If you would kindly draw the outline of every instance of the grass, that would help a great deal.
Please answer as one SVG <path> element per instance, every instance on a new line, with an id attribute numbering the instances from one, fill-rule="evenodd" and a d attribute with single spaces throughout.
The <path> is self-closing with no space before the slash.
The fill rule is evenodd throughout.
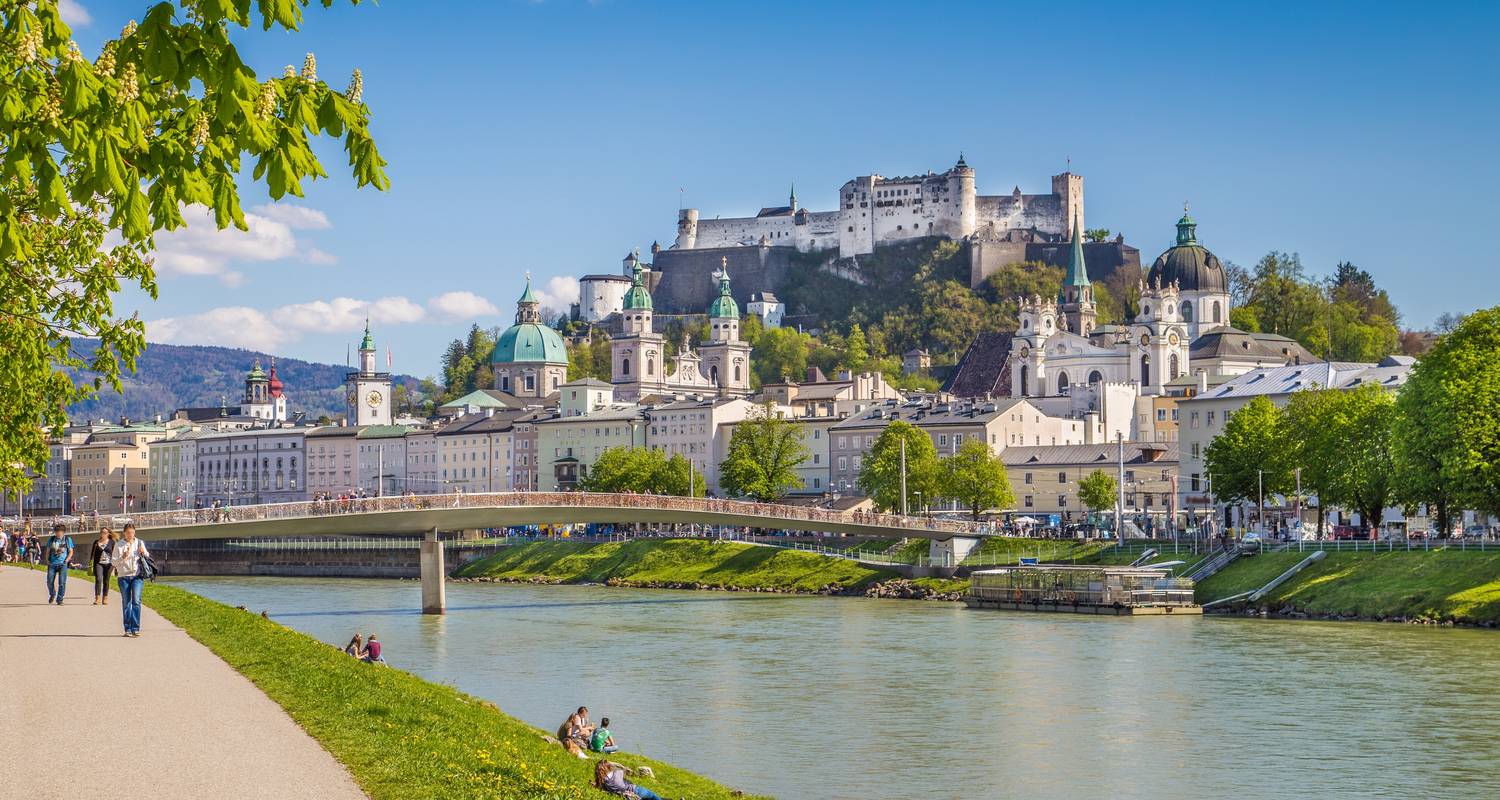
<path id="1" fill-rule="evenodd" d="M 797 551 L 741 543 L 694 540 L 636 540 L 620 543 L 540 542 L 510 547 L 461 567 L 454 576 L 524 580 L 538 578 L 564 583 L 600 583 L 612 580 L 635 585 L 663 583 L 694 583 L 712 587 L 765 588 L 791 592 L 814 592 L 833 583 L 844 589 L 855 589 L 896 577 L 892 571 L 864 567 L 852 561 Z"/>
<path id="2" fill-rule="evenodd" d="M 238 610 L 174 587 L 153 583 L 145 592 L 146 603 L 247 677 L 347 767 L 362 790 L 377 800 L 401 798 L 604 798 L 608 795 L 591 787 L 594 760 L 583 761 L 542 740 L 542 731 L 509 716 L 490 703 L 396 669 L 368 665 L 310 637 L 253 614 Z M 666 797 L 730 798 L 730 790 L 694 774 L 641 756 L 616 754 L 609 759 L 631 766 L 650 765 L 656 776 L 641 782 Z"/>
<path id="3" fill-rule="evenodd" d="M 1500 624 L 1500 553 L 1478 553 L 1437 550 L 1387 553 L 1331 552 L 1272 592 L 1262 603 L 1271 609 L 1290 604 L 1303 612 L 1368 617 L 1416 617 L 1472 624 Z M 1257 588 L 1297 563 L 1306 553 L 1269 553 L 1239 559 L 1197 587 L 1200 603 Z"/>
<path id="4" fill-rule="evenodd" d="M 1113 547 L 1113 543 L 1098 541 L 1084 541 L 1073 539 L 1043 540 L 1015 537 L 997 537 L 985 538 L 970 554 L 970 558 L 984 565 L 999 564 L 1016 564 L 1021 557 L 1038 558 L 1045 562 L 1074 562 L 1094 556 L 1107 551 Z"/>
<path id="5" fill-rule="evenodd" d="M 251 681 L 347 768 L 360 787 L 372 800 L 457 797 L 514 800 L 601 800 L 611 796 L 592 787 L 593 758 L 586 762 L 541 739 L 545 732 L 503 713 L 494 704 L 397 669 L 364 664 L 315 639 L 265 618 L 153 581 L 143 593 L 143 603 L 183 630 Z M 655 760 L 621 752 L 608 758 L 631 767 L 650 766 L 656 776 L 640 782 L 665 797 L 748 798 L 705 778 Z M 83 571 L 70 570 L 70 580 L 92 580 Z M 39 570 L 39 566 L 13 564 Z"/>

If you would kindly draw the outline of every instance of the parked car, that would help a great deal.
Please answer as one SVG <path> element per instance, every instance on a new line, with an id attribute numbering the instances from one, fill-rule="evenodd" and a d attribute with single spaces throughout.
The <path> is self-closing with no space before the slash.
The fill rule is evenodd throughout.
<path id="1" fill-rule="evenodd" d="M 1238 547 L 1241 552 L 1245 554 L 1254 554 L 1260 552 L 1262 545 L 1262 538 L 1260 534 L 1256 532 L 1248 532 L 1239 541 Z"/>

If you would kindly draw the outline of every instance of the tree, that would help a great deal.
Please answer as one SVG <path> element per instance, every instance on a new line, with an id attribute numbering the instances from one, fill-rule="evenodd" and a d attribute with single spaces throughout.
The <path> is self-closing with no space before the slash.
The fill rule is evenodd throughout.
<path id="1" fill-rule="evenodd" d="M 1258 316 L 1253 308 L 1240 306 L 1231 308 L 1229 316 L 1230 325 L 1235 328 L 1246 332 L 1255 333 L 1261 332 L 1261 326 Z"/>
<path id="2" fill-rule="evenodd" d="M 1118 484 L 1115 477 L 1100 469 L 1096 469 L 1079 482 L 1078 497 L 1087 507 L 1096 512 L 1115 507 L 1118 501 Z"/>
<path id="3" fill-rule="evenodd" d="M 1209 444 L 1205 453 L 1205 464 L 1215 498 L 1221 502 L 1258 501 L 1262 491 L 1266 494 L 1285 491 L 1288 481 L 1282 467 L 1284 441 L 1280 429 L 1280 412 L 1266 396 L 1257 396 L 1252 401 L 1229 416 L 1222 431 Z"/>
<path id="4" fill-rule="evenodd" d="M 811 337 L 792 328 L 776 328 L 765 331 L 760 337 L 751 366 L 764 383 L 774 383 L 786 380 L 800 380 L 806 372 Z"/>
<path id="5" fill-rule="evenodd" d="M 1002 463 L 981 439 L 969 439 L 953 454 L 942 459 L 940 467 L 940 496 L 957 501 L 969 509 L 972 518 L 977 519 L 982 510 L 1011 508 L 1015 503 L 1015 498 Z"/>
<path id="6" fill-rule="evenodd" d="M 1332 405 L 1334 412 L 1328 426 L 1342 442 L 1337 453 L 1330 453 L 1328 489 L 1332 501 L 1358 512 L 1366 530 L 1378 527 L 1386 507 L 1391 504 L 1395 482 L 1393 435 L 1395 418 L 1395 397 L 1378 385 L 1370 384 L 1350 390 L 1339 391 Z"/>
<path id="7" fill-rule="evenodd" d="M 1317 530 L 1322 533 L 1327 507 L 1334 502 L 1330 486 L 1335 461 L 1340 458 L 1338 433 L 1331 424 L 1340 390 L 1311 389 L 1294 393 L 1281 413 L 1280 435 L 1283 442 L 1281 450 L 1282 461 L 1277 467 L 1278 473 L 1291 471 L 1294 485 L 1298 482 L 1296 472 L 1300 469 L 1300 483 L 1303 493 L 1317 495 L 1319 499 Z"/>
<path id="8" fill-rule="evenodd" d="M 910 510 L 918 503 L 917 498 L 933 498 L 939 495 L 938 487 L 939 466 L 935 445 L 925 432 L 909 423 L 901 420 L 894 420 L 884 429 L 863 461 L 857 481 L 858 488 L 869 496 L 877 507 L 889 511 L 898 511 L 903 507 L 901 491 L 902 474 L 901 465 L 901 442 L 905 442 L 906 507 Z"/>
<path id="9" fill-rule="evenodd" d="M 1090 242 L 1105 242 L 1111 235 L 1111 230 L 1106 228 L 1096 228 L 1094 229 L 1087 229 L 1084 233 L 1085 239 Z"/>
<path id="10" fill-rule="evenodd" d="M 865 335 L 859 324 L 854 324 L 845 340 L 845 349 L 840 365 L 852 371 L 858 372 L 864 369 L 870 357 Z"/>
<path id="11" fill-rule="evenodd" d="M 358 70 L 345 93 L 333 91 L 317 77 L 316 61 L 309 53 L 301 71 L 262 81 L 242 60 L 230 32 L 253 24 L 250 2 L 204 2 L 158 3 L 106 44 L 92 63 L 83 57 L 54 0 L 0 4 L 0 197 L 0 350 L 6 354 L 8 380 L 0 398 L 0 490 L 19 492 L 29 487 L 26 468 L 43 475 L 48 455 L 45 434 L 62 430 L 68 405 L 87 399 L 107 384 L 117 392 L 145 345 L 142 321 L 115 317 L 112 295 L 130 283 L 154 298 L 153 233 L 185 226 L 183 203 L 205 207 L 218 227 L 246 228 L 237 179 L 247 167 L 254 182 L 263 180 L 273 199 L 302 195 L 302 181 L 326 176 L 309 140 L 322 134 L 343 138 L 356 184 L 384 189 L 389 185 L 372 139 Z M 307 0 L 259 3 L 256 19 L 265 28 L 297 29 Z M 86 360 L 72 346 L 73 337 L 99 338 L 100 344 Z M 76 377 L 85 368 L 97 377 Z"/>
<path id="12" fill-rule="evenodd" d="M 720 485 L 728 494 L 752 498 L 762 502 L 774 502 L 801 483 L 796 468 L 810 458 L 810 454 L 797 427 L 774 414 L 769 402 L 762 405 L 734 427 L 726 457 L 720 466 Z"/>
<path id="13" fill-rule="evenodd" d="M 669 458 L 662 450 L 621 445 L 607 448 L 601 452 L 587 474 L 578 484 L 583 491 L 613 493 L 632 492 L 636 493 L 686 496 L 688 492 L 688 475 L 693 474 L 693 496 L 701 496 L 704 492 L 704 475 L 693 469 L 685 457 L 675 453 Z"/>
<path id="14" fill-rule="evenodd" d="M 1472 313 L 1442 339 L 1417 363 L 1396 402 L 1395 453 L 1402 499 L 1410 503 L 1427 503 L 1435 506 L 1441 532 L 1451 531 L 1452 515 L 1462 506 L 1500 515 L 1500 306 Z"/>

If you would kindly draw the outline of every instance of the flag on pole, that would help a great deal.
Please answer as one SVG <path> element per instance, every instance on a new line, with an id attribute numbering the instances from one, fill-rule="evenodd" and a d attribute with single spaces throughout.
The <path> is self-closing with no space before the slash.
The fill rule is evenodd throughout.
<path id="1" fill-rule="evenodd" d="M 350 344 L 346 342 L 346 368 L 350 366 L 351 362 L 351 355 L 352 353 Z"/>
<path id="2" fill-rule="evenodd" d="M 393 365 L 393 359 L 391 350 L 389 346 L 387 348 L 386 360 L 388 369 L 390 369 Z"/>

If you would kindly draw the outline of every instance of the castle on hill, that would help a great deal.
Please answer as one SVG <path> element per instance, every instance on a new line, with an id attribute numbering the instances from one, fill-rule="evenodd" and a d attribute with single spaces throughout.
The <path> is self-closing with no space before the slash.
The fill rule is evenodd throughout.
<path id="1" fill-rule="evenodd" d="M 971 237 L 1002 238 L 1013 229 L 1038 233 L 1059 242 L 1071 236 L 1073 222 L 1084 225 L 1083 177 L 1067 172 L 1051 177 L 1051 194 L 1024 195 L 1018 186 L 1008 195 L 977 195 L 974 170 L 960 157 L 955 165 L 942 173 L 887 178 L 878 174 L 860 176 L 844 183 L 839 192 L 839 208 L 831 211 L 809 211 L 799 205 L 794 185 L 787 206 L 762 208 L 755 217 L 701 220 L 698 209 L 679 210 L 675 250 L 729 247 L 764 246 L 790 246 L 801 252 L 838 251 L 840 259 L 872 253 L 876 247 L 932 236 L 961 240 Z"/>
<path id="2" fill-rule="evenodd" d="M 780 293 L 794 270 L 808 268 L 806 253 L 844 269 L 877 249 L 927 239 L 961 241 L 969 262 L 970 284 L 975 287 L 1004 265 L 1028 260 L 1066 266 L 1074 228 L 1085 229 L 1083 177 L 1068 171 L 1051 177 L 1050 194 L 1024 194 L 1018 186 L 1006 195 L 979 195 L 976 189 L 976 171 L 962 158 L 944 172 L 893 178 L 871 173 L 845 182 L 839 190 L 836 210 L 812 211 L 800 205 L 794 186 L 785 205 L 763 208 L 753 217 L 704 219 L 697 208 L 679 210 L 676 240 L 666 248 L 653 245 L 647 280 L 661 311 L 692 314 L 715 298 L 715 274 L 725 262 L 736 277 L 737 301 L 748 304 L 755 295 Z M 614 313 L 627 290 L 628 267 L 623 275 L 587 275 L 581 280 L 585 301 L 581 308 L 591 320 Z M 1084 242 L 1084 249 L 1098 279 L 1123 266 L 1140 266 L 1139 252 L 1119 238 L 1105 242 Z"/>

